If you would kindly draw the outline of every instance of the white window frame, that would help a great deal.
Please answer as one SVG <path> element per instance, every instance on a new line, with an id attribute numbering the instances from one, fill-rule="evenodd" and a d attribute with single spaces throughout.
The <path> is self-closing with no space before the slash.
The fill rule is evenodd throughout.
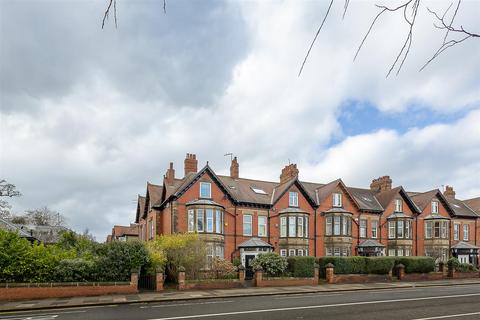
<path id="1" fill-rule="evenodd" d="M 214 210 L 210 208 L 208 208 L 205 210 L 206 214 L 206 232 L 211 233 L 215 232 L 214 231 Z"/>
<path id="2" fill-rule="evenodd" d="M 411 256 L 411 249 L 409 248 L 405 248 L 405 256 Z"/>
<path id="3" fill-rule="evenodd" d="M 220 210 L 216 209 L 215 212 L 215 232 L 218 233 L 223 233 L 223 212 Z"/>
<path id="4" fill-rule="evenodd" d="M 287 257 L 287 249 L 280 249 L 280 256 L 285 257 Z"/>
<path id="5" fill-rule="evenodd" d="M 304 237 L 304 218 L 302 217 L 298 217 L 297 220 L 297 237 Z"/>
<path id="6" fill-rule="evenodd" d="M 288 219 L 288 237 L 294 237 L 298 236 L 296 234 L 296 216 L 289 216 Z"/>
<path id="7" fill-rule="evenodd" d="M 405 224 L 404 220 L 397 220 L 397 238 L 401 238 L 403 239 L 405 235 L 404 228 L 405 228 Z"/>
<path id="8" fill-rule="evenodd" d="M 434 214 L 438 214 L 439 212 L 439 206 L 438 201 L 432 201 L 431 204 L 431 213 Z"/>
<path id="9" fill-rule="evenodd" d="M 411 237 L 411 221 L 409 220 L 405 220 L 405 232 L 404 230 L 405 239 L 410 239 Z"/>
<path id="10" fill-rule="evenodd" d="M 376 220 L 372 220 L 371 223 L 371 235 L 372 239 L 377 239 L 378 237 L 378 221 Z"/>
<path id="11" fill-rule="evenodd" d="M 295 256 L 296 255 L 295 250 L 296 249 L 289 249 L 288 252 L 288 256 Z"/>
<path id="12" fill-rule="evenodd" d="M 334 216 L 333 219 L 333 235 L 337 236 L 341 235 L 341 217 L 339 216 Z"/>
<path id="13" fill-rule="evenodd" d="M 425 221 L 425 238 L 428 239 L 432 239 L 434 231 L 433 230 L 433 226 L 432 221 L 428 220 L 430 221 Z"/>
<path id="14" fill-rule="evenodd" d="M 400 199 L 395 199 L 395 212 L 404 212 L 402 211 L 403 209 L 403 201 Z"/>
<path id="15" fill-rule="evenodd" d="M 304 236 L 307 237 L 308 237 L 309 232 L 308 231 L 308 226 L 309 228 L 308 222 L 309 224 L 309 219 L 308 217 L 304 217 L 305 221 L 304 219 L 304 229 L 305 227 Z"/>
<path id="16" fill-rule="evenodd" d="M 211 183 L 209 182 L 200 182 L 200 188 L 199 195 L 200 193 L 200 198 L 211 198 Z M 208 186 L 208 196 L 203 194 L 204 188 L 204 186 Z"/>
<path id="17" fill-rule="evenodd" d="M 388 221 L 388 238 L 390 239 L 394 239 L 396 236 L 396 224 L 394 220 L 390 220 L 392 221 Z"/>
<path id="18" fill-rule="evenodd" d="M 188 212 L 188 232 L 194 232 L 195 230 L 195 211 L 193 209 L 189 209 Z"/>
<path id="19" fill-rule="evenodd" d="M 333 207 L 342 207 L 342 194 L 340 193 L 333 193 Z"/>
<path id="20" fill-rule="evenodd" d="M 367 223 L 368 223 L 366 219 L 361 219 L 359 223 L 360 233 L 360 238 L 367 238 Z"/>
<path id="21" fill-rule="evenodd" d="M 333 256 L 333 248 L 331 247 L 326 247 L 325 254 L 327 256 Z"/>
<path id="22" fill-rule="evenodd" d="M 258 231 L 258 236 L 261 237 L 266 237 L 267 235 L 267 216 L 260 215 L 257 217 Z"/>
<path id="23" fill-rule="evenodd" d="M 460 238 L 460 224 L 458 223 L 454 223 L 454 240 L 459 240 Z"/>
<path id="24" fill-rule="evenodd" d="M 289 194 L 289 206 L 292 207 L 298 207 L 298 193 L 293 191 L 290 191 Z"/>
<path id="25" fill-rule="evenodd" d="M 197 227 L 197 232 L 204 232 L 205 230 L 205 210 L 203 209 L 197 209 L 197 213 L 196 211 L 197 217 L 196 221 Z M 201 225 L 201 229 L 200 227 Z M 200 222 L 202 223 L 199 223 Z"/>
<path id="26" fill-rule="evenodd" d="M 252 236 L 253 234 L 253 216 L 250 214 L 244 214 L 243 217 L 243 235 L 246 236 Z M 246 227 L 248 224 L 250 227 L 250 231 L 248 234 Z M 250 221 L 247 221 L 248 220 Z"/>
<path id="27" fill-rule="evenodd" d="M 388 249 L 388 256 L 396 256 L 396 250 L 394 249 Z"/>
<path id="28" fill-rule="evenodd" d="M 404 252 L 403 248 L 397 248 L 397 256 L 404 256 Z"/>
<path id="29" fill-rule="evenodd" d="M 303 255 L 304 250 L 302 249 L 298 249 L 297 252 L 297 256 L 304 256 L 304 253 Z"/>
<path id="30" fill-rule="evenodd" d="M 284 216 L 280 218 L 280 237 L 287 237 L 287 218 L 288 217 Z"/>
<path id="31" fill-rule="evenodd" d="M 468 224 L 464 224 L 463 227 L 463 241 L 469 241 L 469 226 Z"/>
<path id="32" fill-rule="evenodd" d="M 327 216 L 326 219 L 326 227 L 325 234 L 329 236 L 333 234 L 333 216 Z"/>

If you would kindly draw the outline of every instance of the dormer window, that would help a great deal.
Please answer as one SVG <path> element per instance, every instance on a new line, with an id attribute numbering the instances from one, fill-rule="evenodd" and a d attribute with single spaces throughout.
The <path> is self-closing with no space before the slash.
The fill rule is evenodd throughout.
<path id="1" fill-rule="evenodd" d="M 200 198 L 211 198 L 211 183 L 207 182 L 200 182 Z"/>
<path id="2" fill-rule="evenodd" d="M 431 213 L 434 214 L 438 214 L 438 202 L 436 201 L 432 201 L 431 204 Z"/>
<path id="3" fill-rule="evenodd" d="M 402 209 L 402 200 L 400 199 L 395 199 L 395 212 L 403 212 Z"/>
<path id="4" fill-rule="evenodd" d="M 342 207 L 342 194 L 340 193 L 333 193 L 333 207 Z"/>
<path id="5" fill-rule="evenodd" d="M 292 207 L 298 207 L 298 193 L 296 192 L 289 192 L 289 206 Z"/>

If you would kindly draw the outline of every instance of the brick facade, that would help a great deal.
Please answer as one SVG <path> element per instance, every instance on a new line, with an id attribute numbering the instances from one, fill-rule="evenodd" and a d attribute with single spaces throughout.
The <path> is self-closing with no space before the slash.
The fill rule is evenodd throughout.
<path id="1" fill-rule="evenodd" d="M 279 181 L 272 182 L 240 178 L 238 157 L 233 158 L 229 176 L 218 175 L 207 165 L 197 172 L 197 160 L 195 154 L 187 154 L 184 164 L 184 178 L 176 178 L 174 166 L 171 162 L 163 180 L 163 186 L 148 184 L 145 197 L 139 196 L 136 221 L 139 226 L 139 239 L 146 240 L 152 239 L 151 228 L 155 235 L 198 231 L 202 238 L 212 246 L 213 254 L 230 260 L 241 255 L 240 245 L 249 239 L 258 238 L 271 246 L 273 251 L 285 255 L 308 255 L 312 256 L 343 255 L 430 255 L 446 250 L 447 258 L 453 254 L 453 246 L 457 245 L 460 251 L 466 246 L 476 251 L 470 262 L 477 264 L 480 229 L 478 225 L 479 214 L 456 198 L 452 187 L 448 187 L 445 196 L 438 189 L 422 193 L 405 191 L 402 187 L 392 187 L 392 180 L 388 175 L 373 180 L 369 189 L 347 187 L 340 178 L 327 184 L 303 182 L 298 179 L 299 171 L 295 163 L 282 168 Z M 458 239 L 454 240 L 454 227 L 458 223 Z M 464 237 L 467 227 L 469 235 Z"/>

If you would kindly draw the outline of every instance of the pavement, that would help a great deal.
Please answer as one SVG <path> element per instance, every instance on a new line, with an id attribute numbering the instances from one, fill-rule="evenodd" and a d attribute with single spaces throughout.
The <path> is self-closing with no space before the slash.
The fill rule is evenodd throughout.
<path id="1" fill-rule="evenodd" d="M 253 287 L 234 289 L 220 289 L 188 291 L 168 290 L 160 292 L 145 292 L 136 294 L 92 296 L 86 297 L 58 298 L 35 300 L 26 300 L 9 302 L 7 301 L 0 301 L 0 314 L 5 312 L 50 309 L 97 306 L 108 305 L 131 304 L 135 304 L 159 302 L 183 301 L 205 299 L 245 297 L 306 294 L 311 293 L 328 293 L 369 290 L 384 290 L 432 287 L 448 287 L 453 286 L 480 285 L 480 280 L 472 279 L 452 279 L 450 280 L 407 282 L 371 283 L 353 284 L 323 284 L 316 286 L 302 286 L 280 287 L 263 288 Z"/>
<path id="2" fill-rule="evenodd" d="M 28 310 L 0 312 L 0 320 L 128 320 L 132 319 L 141 320 L 212 319 L 247 320 L 245 319 L 286 320 L 298 319 L 307 320 L 386 320 L 428 320 L 441 319 L 476 320 L 480 319 L 480 283 L 464 283 L 460 285 L 445 283 L 432 286 L 413 286 L 405 287 L 405 283 L 399 283 L 403 286 L 394 286 L 372 289 L 375 285 L 362 285 L 348 290 L 348 286 L 340 285 L 333 291 L 326 290 L 311 292 L 309 287 L 298 287 L 294 294 L 286 293 L 292 288 L 272 288 L 268 290 L 272 295 L 233 297 L 214 290 L 217 295 L 212 298 L 202 300 L 191 296 L 194 292 L 183 292 L 184 297 L 189 297 L 193 300 L 157 301 L 87 306 L 41 310 Z M 243 292 L 265 293 L 264 289 L 251 291 L 253 288 Z"/>

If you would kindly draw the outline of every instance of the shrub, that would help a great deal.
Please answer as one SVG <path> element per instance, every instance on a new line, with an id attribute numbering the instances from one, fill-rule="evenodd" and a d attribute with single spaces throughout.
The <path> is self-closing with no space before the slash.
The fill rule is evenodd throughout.
<path id="1" fill-rule="evenodd" d="M 388 274 L 393 268 L 395 263 L 395 259 L 392 257 L 368 257 L 366 260 L 366 273 L 371 274 Z"/>
<path id="2" fill-rule="evenodd" d="M 474 266 L 474 265 L 466 263 L 460 263 L 460 262 L 457 258 L 453 257 L 449 259 L 447 263 L 449 267 L 449 268 L 453 268 L 455 271 L 460 272 L 475 272 L 479 270 Z"/>
<path id="3" fill-rule="evenodd" d="M 300 256 L 298 257 L 290 257 L 287 259 L 288 265 L 288 270 L 292 275 L 294 277 L 304 278 L 309 277 L 313 277 L 314 275 L 315 258 L 306 256 Z"/>
<path id="4" fill-rule="evenodd" d="M 223 279 L 230 279 L 237 278 L 237 269 L 230 261 L 218 258 L 214 258 L 212 262 L 212 270 L 215 271 L 216 277 L 216 278 Z"/>
<path id="5" fill-rule="evenodd" d="M 30 254 L 27 263 L 29 264 L 29 268 L 25 271 L 24 278 L 25 276 L 24 282 L 44 282 L 57 281 L 54 275 L 56 266 L 57 267 L 61 260 L 75 258 L 76 254 L 74 250 L 63 250 L 56 246 L 45 246 L 44 244 L 36 242 L 30 249 Z M 57 280 L 64 282 L 62 279 Z"/>
<path id="6" fill-rule="evenodd" d="M 353 256 L 351 257 L 320 257 L 318 260 L 319 268 L 319 272 L 321 277 L 325 277 L 325 267 L 328 263 L 332 263 L 335 267 L 335 274 L 363 274 L 367 273 L 366 263 L 367 257 L 357 256 Z"/>
<path id="7" fill-rule="evenodd" d="M 117 241 L 108 243 L 102 245 L 97 251 L 98 257 L 96 261 L 96 273 L 97 281 L 129 281 L 132 269 L 140 269 L 140 267 L 146 265 L 149 261 L 149 256 L 146 247 L 139 241 L 118 242 Z"/>
<path id="8" fill-rule="evenodd" d="M 56 281 L 65 282 L 78 282 L 95 281 L 95 272 L 96 264 L 92 261 L 86 260 L 82 258 L 75 258 L 73 259 L 66 259 L 61 261 L 56 267 L 54 271 L 54 276 Z"/>
<path id="9" fill-rule="evenodd" d="M 431 257 L 397 257 L 395 260 L 395 265 L 402 264 L 405 266 L 405 273 L 425 273 L 434 272 L 436 264 L 435 263 L 435 258 Z"/>
<path id="10" fill-rule="evenodd" d="M 238 268 L 241 264 L 241 259 L 238 257 L 234 257 L 232 262 L 234 266 Z"/>
<path id="11" fill-rule="evenodd" d="M 460 263 L 458 259 L 454 257 L 450 258 L 447 262 L 448 267 L 454 269 L 454 270 L 458 269 L 458 268 L 460 264 Z"/>
<path id="12" fill-rule="evenodd" d="M 20 282 L 24 280 L 25 273 L 29 270 L 30 266 L 28 263 L 31 246 L 28 240 L 21 238 L 18 234 L 1 229 L 0 230 L 0 282 L 9 282 L 16 281 Z"/>
<path id="13" fill-rule="evenodd" d="M 163 235 L 158 237 L 149 244 L 149 249 L 150 255 L 158 254 L 165 265 L 167 280 L 176 281 L 177 279 L 178 267 L 184 266 L 187 278 L 194 279 L 197 273 L 206 266 L 206 246 L 205 242 L 201 240 L 197 234 L 186 233 L 186 234 Z"/>
<path id="14" fill-rule="evenodd" d="M 280 276 L 284 273 L 287 268 L 288 264 L 287 260 L 283 257 L 282 257 L 275 253 L 271 252 L 271 253 L 260 254 L 252 261 L 252 265 L 254 269 L 261 267 L 267 276 Z"/>

